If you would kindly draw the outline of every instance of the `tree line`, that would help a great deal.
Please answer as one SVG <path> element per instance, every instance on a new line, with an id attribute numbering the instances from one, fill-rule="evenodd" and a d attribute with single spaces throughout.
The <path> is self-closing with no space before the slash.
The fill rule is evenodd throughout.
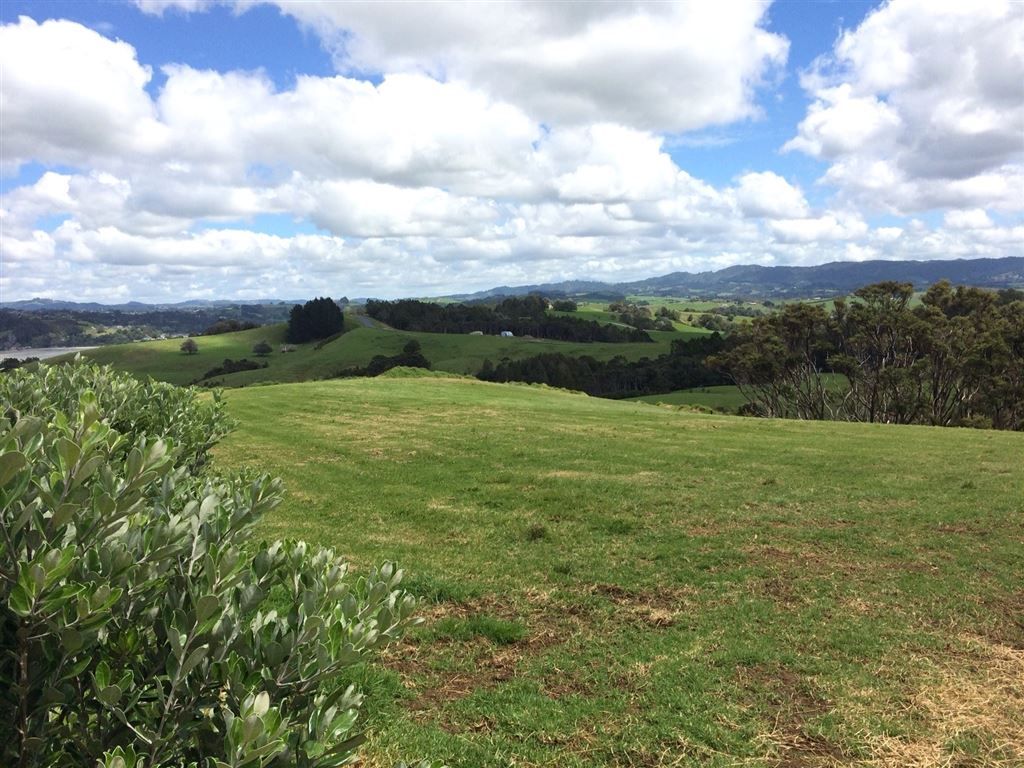
<path id="1" fill-rule="evenodd" d="M 729 377 L 750 401 L 749 410 L 762 416 L 950 426 L 973 426 L 1015 430 L 1024 429 L 1024 292 L 1009 289 L 997 292 L 942 282 L 931 286 L 915 307 L 910 283 L 882 282 L 856 290 L 851 300 L 835 299 L 833 310 L 805 303 L 787 304 L 780 311 L 737 328 L 732 335 L 733 345 L 707 361 Z"/>
<path id="2" fill-rule="evenodd" d="M 645 358 L 631 363 L 619 355 L 607 361 L 600 361 L 590 356 L 571 356 L 560 353 L 547 353 L 519 360 L 502 359 L 497 365 L 486 359 L 477 377 L 482 380 L 496 382 L 518 381 L 543 384 L 585 392 L 593 396 L 612 398 L 622 398 L 665 393 L 680 389 L 725 384 L 729 381 L 722 372 L 709 367 L 706 362 L 708 357 L 725 349 L 730 342 L 718 334 L 703 337 L 677 340 L 672 343 L 670 352 L 653 359 Z"/>
<path id="3" fill-rule="evenodd" d="M 572 317 L 548 315 L 549 301 L 537 294 L 507 298 L 494 305 L 476 304 L 442 304 L 409 300 L 387 301 L 371 300 L 366 303 L 366 311 L 369 316 L 399 330 L 436 333 L 455 333 L 462 334 L 476 332 L 493 335 L 510 330 L 514 335 L 575 342 L 651 342 L 651 338 L 641 330 L 604 324 Z"/>
<path id="4" fill-rule="evenodd" d="M 378 376 L 394 368 L 399 367 L 431 369 L 431 363 L 422 353 L 420 342 L 411 339 L 404 345 L 403 349 L 399 354 L 391 356 L 375 355 L 365 367 L 342 368 L 336 375 L 337 378 L 354 377 L 373 377 Z"/>

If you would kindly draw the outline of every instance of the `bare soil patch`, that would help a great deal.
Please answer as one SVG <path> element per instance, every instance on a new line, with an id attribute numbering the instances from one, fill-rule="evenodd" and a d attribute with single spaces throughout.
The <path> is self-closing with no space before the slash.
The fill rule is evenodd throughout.
<path id="1" fill-rule="evenodd" d="M 775 719 L 771 732 L 764 737 L 775 757 L 769 761 L 779 768 L 820 768 L 843 764 L 844 756 L 840 749 L 809 727 L 812 722 L 832 710 L 832 704 L 796 673 L 787 668 L 774 665 L 766 665 L 740 669 L 738 675 L 744 687 L 769 691 L 769 698 L 775 713 Z"/>

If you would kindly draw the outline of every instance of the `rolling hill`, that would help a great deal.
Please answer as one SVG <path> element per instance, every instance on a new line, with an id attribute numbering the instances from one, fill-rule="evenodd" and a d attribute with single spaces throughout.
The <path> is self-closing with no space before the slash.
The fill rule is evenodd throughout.
<path id="1" fill-rule="evenodd" d="M 756 298 L 809 298 L 825 296 L 845 295 L 862 286 L 883 281 L 911 282 L 919 290 L 946 278 L 952 283 L 991 288 L 1024 287 L 1024 256 L 996 259 L 905 261 L 878 260 L 858 262 L 836 262 L 807 267 L 741 265 L 700 273 L 679 272 L 633 282 L 609 283 L 574 281 L 513 287 L 503 286 L 480 292 L 452 297 L 459 300 L 471 300 L 497 295 L 518 295 L 534 292 L 569 295 L 599 293 L 654 296 L 730 296 Z"/>
<path id="2" fill-rule="evenodd" d="M 219 467 L 254 466 L 283 477 L 290 495 L 263 525 L 267 537 L 299 537 L 336 547 L 359 568 L 391 558 L 409 570 L 408 585 L 423 598 L 425 625 L 387 655 L 384 668 L 363 669 L 352 680 L 371 693 L 370 738 L 362 766 L 384 768 L 400 758 L 428 756 L 453 766 L 802 766 L 1009 765 L 1024 762 L 1024 601 L 1019 575 L 1024 571 L 1024 445 L 1019 434 L 955 429 L 761 420 L 691 414 L 645 404 L 603 400 L 542 388 L 392 373 L 383 377 L 229 390 L 224 396 L 240 427 L 216 449 Z"/>
<path id="3" fill-rule="evenodd" d="M 547 352 L 561 352 L 568 355 L 588 355 L 604 360 L 620 355 L 631 360 L 656 356 L 668 351 L 673 339 L 706 333 L 703 329 L 671 332 L 648 332 L 655 343 L 576 343 L 524 338 L 405 332 L 382 328 L 373 322 L 366 328 L 349 315 L 347 322 L 351 330 L 318 349 L 315 343 L 296 345 L 294 351 L 285 354 L 279 351 L 285 336 L 285 323 L 237 332 L 196 338 L 200 353 L 187 356 L 180 351 L 181 339 L 175 339 L 98 347 L 82 354 L 89 359 L 139 375 L 179 384 L 194 382 L 225 359 L 256 359 L 251 349 L 258 341 L 267 340 L 276 350 L 265 359 L 269 367 L 216 377 L 217 385 L 230 387 L 269 382 L 294 382 L 335 377 L 346 368 L 364 366 L 376 355 L 396 355 L 409 340 L 417 340 L 433 368 L 459 374 L 475 373 L 487 357 L 496 362 L 504 357 L 519 359 Z"/>

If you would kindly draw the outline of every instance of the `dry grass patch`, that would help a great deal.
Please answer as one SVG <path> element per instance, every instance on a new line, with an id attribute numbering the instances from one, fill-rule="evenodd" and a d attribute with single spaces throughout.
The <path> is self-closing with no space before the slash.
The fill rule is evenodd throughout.
<path id="1" fill-rule="evenodd" d="M 524 594 L 526 609 L 520 612 L 507 600 L 493 594 L 460 602 L 447 602 L 421 606 L 418 614 L 424 621 L 423 630 L 428 634 L 445 620 L 492 616 L 500 620 L 526 623 L 526 633 L 522 639 L 505 645 L 495 645 L 480 636 L 467 640 L 435 637 L 425 644 L 414 637 L 407 638 L 385 653 L 385 664 L 401 674 L 403 685 L 415 695 L 408 708 L 413 712 L 430 711 L 435 713 L 446 704 L 465 697 L 480 689 L 489 689 L 521 676 L 524 661 L 568 640 L 582 630 L 584 619 L 581 614 L 553 600 L 548 592 L 530 589 Z M 435 661 L 453 646 L 459 646 L 458 656 L 468 663 L 460 669 L 438 669 Z"/>
<path id="2" fill-rule="evenodd" d="M 626 623 L 638 623 L 653 628 L 664 628 L 673 626 L 681 616 L 695 610 L 696 604 L 694 599 L 700 593 L 694 588 L 689 587 L 677 588 L 664 588 L 656 590 L 629 590 L 613 584 L 594 584 L 589 587 L 588 593 L 606 598 L 616 605 L 618 614 Z"/>
<path id="3" fill-rule="evenodd" d="M 566 470 L 553 470 L 548 472 L 539 473 L 538 477 L 555 479 L 584 480 L 598 480 L 605 481 L 609 479 L 606 473 L 594 471 Z"/>
<path id="4" fill-rule="evenodd" d="M 1024 765 L 1024 651 L 977 637 L 960 637 L 964 651 L 936 664 L 934 677 L 911 697 L 909 708 L 925 725 L 920 733 L 908 738 L 879 737 L 872 744 L 873 757 L 868 764 L 885 768 L 947 768 L 973 766 L 1011 767 Z"/>

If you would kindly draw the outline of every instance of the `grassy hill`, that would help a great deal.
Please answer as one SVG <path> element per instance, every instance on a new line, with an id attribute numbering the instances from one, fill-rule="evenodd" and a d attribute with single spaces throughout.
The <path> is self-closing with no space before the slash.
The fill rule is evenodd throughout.
<path id="1" fill-rule="evenodd" d="M 641 766 L 1016 765 L 1024 761 L 1024 441 L 1019 433 L 764 420 L 682 413 L 648 404 L 601 400 L 544 388 L 398 376 L 230 390 L 225 396 L 240 428 L 216 449 L 221 465 L 255 465 L 283 477 L 291 493 L 264 526 L 267 536 L 299 537 L 336 547 L 360 568 L 389 557 L 410 571 L 409 583 L 425 598 L 425 626 L 388 654 L 386 670 L 366 669 L 356 679 L 373 694 L 366 768 L 390 767 L 397 758 L 428 755 L 454 766 Z"/>
<path id="2" fill-rule="evenodd" d="M 486 357 L 496 362 L 505 357 L 517 359 L 549 352 L 561 352 L 568 355 L 589 355 L 605 361 L 619 354 L 630 360 L 657 356 L 668 351 L 672 340 L 705 333 L 703 329 L 686 332 L 648 332 L 655 343 L 575 343 L 535 339 L 405 332 L 378 327 L 362 327 L 350 316 L 346 321 L 353 329 L 319 349 L 315 343 L 298 345 L 294 352 L 281 354 L 278 350 L 284 339 L 286 325 L 282 324 L 214 336 L 196 337 L 200 353 L 187 356 L 180 351 L 181 339 L 106 346 L 84 353 L 88 358 L 132 373 L 178 384 L 189 384 L 226 359 L 254 358 L 251 347 L 261 340 L 266 339 L 276 350 L 266 360 L 269 368 L 242 372 L 216 378 L 223 386 L 232 387 L 264 382 L 295 382 L 333 377 L 342 369 L 366 365 L 374 355 L 396 355 L 410 339 L 417 339 L 434 369 L 463 374 L 477 372 Z"/>

